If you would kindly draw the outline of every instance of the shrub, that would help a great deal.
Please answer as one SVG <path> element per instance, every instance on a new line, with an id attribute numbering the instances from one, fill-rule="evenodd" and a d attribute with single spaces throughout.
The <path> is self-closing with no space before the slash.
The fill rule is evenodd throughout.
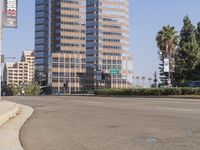
<path id="1" fill-rule="evenodd" d="M 99 89 L 94 91 L 95 95 L 115 95 L 134 96 L 156 96 L 173 95 L 200 95 L 200 88 L 131 88 L 133 89 L 129 88 L 131 89 Z"/>
<path id="2" fill-rule="evenodd" d="M 181 88 L 181 94 L 184 95 L 200 95 L 200 88 Z"/>
<path id="3" fill-rule="evenodd" d="M 4 85 L 2 88 L 2 93 L 5 93 L 6 96 L 13 96 L 22 95 L 22 91 L 23 89 L 25 93 L 24 94 L 24 95 L 29 96 L 34 96 L 39 94 L 40 90 L 40 86 L 38 84 L 34 83 L 31 84 L 23 86 L 19 85 Z"/>

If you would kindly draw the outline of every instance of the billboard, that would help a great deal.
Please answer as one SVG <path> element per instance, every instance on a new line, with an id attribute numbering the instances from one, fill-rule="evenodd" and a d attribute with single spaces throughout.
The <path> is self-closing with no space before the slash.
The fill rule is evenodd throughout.
<path id="1" fill-rule="evenodd" d="M 3 19 L 3 27 L 10 28 L 16 28 L 17 26 L 17 6 L 18 0 L 4 0 L 4 4 Z"/>

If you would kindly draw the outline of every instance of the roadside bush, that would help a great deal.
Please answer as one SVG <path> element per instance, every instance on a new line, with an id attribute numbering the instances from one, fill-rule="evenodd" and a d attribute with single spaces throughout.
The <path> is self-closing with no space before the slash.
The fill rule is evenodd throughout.
<path id="1" fill-rule="evenodd" d="M 95 95 L 108 95 L 106 96 L 112 95 L 116 95 L 133 96 L 157 96 L 174 95 L 200 95 L 200 88 L 184 88 L 180 87 L 182 88 L 141 88 L 123 89 L 99 89 L 94 91 Z"/>
<path id="2" fill-rule="evenodd" d="M 181 94 L 184 95 L 200 95 L 200 88 L 181 88 Z"/>
<path id="3" fill-rule="evenodd" d="M 40 92 L 40 86 L 38 84 L 34 83 L 29 85 L 28 84 L 25 88 L 24 86 L 25 94 L 27 96 L 34 96 L 39 94 Z"/>
<path id="4" fill-rule="evenodd" d="M 36 83 L 31 83 L 33 84 L 26 85 L 20 86 L 22 85 L 4 85 L 1 90 L 2 90 L 2 94 L 4 94 L 6 96 L 17 96 L 21 95 L 28 96 L 34 96 L 39 94 L 40 90 L 40 86 Z M 22 92 L 24 89 L 24 95 Z"/>

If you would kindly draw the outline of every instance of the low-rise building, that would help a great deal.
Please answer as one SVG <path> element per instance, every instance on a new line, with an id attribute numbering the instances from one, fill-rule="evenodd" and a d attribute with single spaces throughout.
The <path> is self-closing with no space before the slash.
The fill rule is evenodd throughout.
<path id="1" fill-rule="evenodd" d="M 5 63 L 3 74 L 3 80 L 4 84 L 8 85 L 12 84 L 10 85 L 28 84 L 32 82 L 33 82 L 34 78 L 34 59 L 35 61 L 34 52 L 32 51 L 23 51 L 22 55 L 21 60 L 20 62 L 12 63 Z"/>

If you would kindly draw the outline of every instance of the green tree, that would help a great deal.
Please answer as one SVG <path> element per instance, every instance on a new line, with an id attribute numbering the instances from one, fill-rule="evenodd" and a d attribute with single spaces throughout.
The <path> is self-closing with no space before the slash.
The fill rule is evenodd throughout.
<path id="1" fill-rule="evenodd" d="M 156 37 L 157 45 L 161 52 L 164 57 L 166 57 L 170 55 L 175 54 L 177 45 L 178 45 L 178 40 L 179 38 L 177 34 L 178 33 L 175 29 L 175 27 L 169 25 L 167 26 L 163 26 L 162 30 L 159 31 Z"/>
<path id="2" fill-rule="evenodd" d="M 1 91 L 2 89 L 2 94 L 5 96 L 12 96 L 17 95 L 14 89 L 14 86 L 12 85 L 6 85 L 6 84 L 2 86 Z"/>
<path id="3" fill-rule="evenodd" d="M 187 15 L 183 20 L 184 25 L 180 33 L 180 41 L 178 50 L 176 54 L 175 63 L 175 79 L 179 85 L 183 83 L 185 83 L 191 80 L 196 80 L 200 79 L 200 75 L 198 75 L 196 70 L 199 63 L 199 46 L 197 40 L 196 41 L 197 34 L 195 26 L 191 23 L 191 21 Z"/>
<path id="4" fill-rule="evenodd" d="M 161 63 L 159 64 L 160 74 L 160 78 L 163 83 L 167 81 L 166 80 L 169 76 L 170 75 L 171 77 L 171 69 L 173 68 L 170 68 L 170 73 L 165 73 L 164 70 L 164 60 L 165 58 L 169 58 L 170 59 L 170 66 L 172 66 L 171 64 L 175 64 L 172 61 L 175 55 L 177 48 L 177 46 L 179 42 L 179 38 L 178 33 L 175 29 L 175 27 L 169 25 L 167 26 L 163 26 L 163 28 L 158 32 L 156 37 L 157 45 L 160 51 L 159 51 Z"/>
<path id="5" fill-rule="evenodd" d="M 196 39 L 199 46 L 200 48 L 200 21 L 197 25 L 196 34 Z"/>
<path id="6" fill-rule="evenodd" d="M 38 95 L 40 92 L 40 86 L 37 82 L 33 82 L 33 83 L 28 85 L 22 88 L 25 90 L 25 95 L 30 96 Z"/>
<path id="7" fill-rule="evenodd" d="M 199 47 L 199 51 L 198 55 L 199 53 L 198 58 L 198 62 L 195 69 L 195 74 L 197 75 L 195 75 L 198 81 L 200 78 L 200 21 L 197 25 L 196 34 L 196 39 Z"/>

